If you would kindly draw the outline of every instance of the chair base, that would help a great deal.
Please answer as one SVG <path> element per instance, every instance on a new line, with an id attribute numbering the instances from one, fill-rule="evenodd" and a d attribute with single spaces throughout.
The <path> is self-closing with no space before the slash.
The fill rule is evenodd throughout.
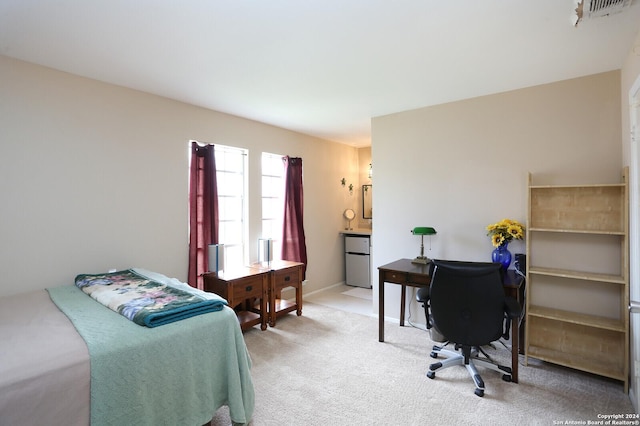
<path id="1" fill-rule="evenodd" d="M 510 383 L 512 379 L 512 371 L 510 367 L 503 366 L 493 362 L 489 356 L 485 352 L 478 348 L 472 348 L 468 363 L 465 363 L 465 358 L 463 353 L 446 349 L 440 346 L 434 346 L 430 356 L 437 359 L 440 354 L 447 358 L 439 362 L 433 363 L 429 366 L 429 370 L 426 375 L 431 379 L 435 379 L 435 371 L 457 365 L 464 365 L 468 371 L 475 384 L 476 388 L 474 393 L 480 397 L 484 396 L 485 386 L 476 366 L 488 368 L 497 372 L 502 373 L 502 379 Z M 487 358 L 480 358 L 478 355 L 480 351 Z"/>

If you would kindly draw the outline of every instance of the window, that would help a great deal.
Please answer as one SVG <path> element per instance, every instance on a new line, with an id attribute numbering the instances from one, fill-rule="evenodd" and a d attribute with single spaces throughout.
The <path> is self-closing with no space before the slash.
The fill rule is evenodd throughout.
<path id="1" fill-rule="evenodd" d="M 262 168 L 262 238 L 269 238 L 273 239 L 273 256 L 274 260 L 279 260 L 281 256 L 282 248 L 281 242 L 284 210 L 284 167 L 281 155 L 262 152 Z"/>
<path id="2" fill-rule="evenodd" d="M 248 252 L 247 241 L 247 209 L 246 186 L 247 150 L 221 145 L 215 145 L 215 154 L 218 197 L 219 231 L 219 242 L 225 245 L 225 264 L 239 266 L 246 264 L 245 258 Z"/>

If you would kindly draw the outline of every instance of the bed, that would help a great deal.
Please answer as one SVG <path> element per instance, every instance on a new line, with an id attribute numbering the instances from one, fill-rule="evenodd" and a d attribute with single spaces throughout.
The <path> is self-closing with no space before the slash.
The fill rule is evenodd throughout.
<path id="1" fill-rule="evenodd" d="M 209 422 L 218 408 L 227 405 L 233 423 L 245 424 L 250 421 L 254 406 L 254 391 L 250 373 L 251 363 L 235 313 L 227 305 L 214 312 L 201 314 L 155 327 L 142 327 L 91 298 L 76 285 L 68 285 L 0 298 L 0 424 L 15 425 L 47 424 L 54 425 L 202 425 Z M 138 270 L 156 279 L 174 280 L 148 271 Z"/>

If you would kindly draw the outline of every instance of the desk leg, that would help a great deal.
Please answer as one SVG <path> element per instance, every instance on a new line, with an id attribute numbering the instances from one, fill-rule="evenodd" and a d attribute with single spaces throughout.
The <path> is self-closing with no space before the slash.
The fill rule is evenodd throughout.
<path id="1" fill-rule="evenodd" d="M 384 297 L 384 282 L 383 273 L 379 271 L 379 307 L 378 311 L 379 319 L 379 342 L 384 342 L 384 304 L 385 306 Z"/>
<path id="2" fill-rule="evenodd" d="M 519 323 L 518 319 L 513 319 L 511 327 L 511 335 L 512 343 L 511 341 L 512 361 L 512 382 L 518 383 L 518 377 L 519 355 Z"/>
<path id="3" fill-rule="evenodd" d="M 406 295 L 406 286 L 403 284 L 401 284 L 401 295 L 400 316 L 400 326 L 404 326 L 405 316 L 405 309 L 406 301 L 405 303 Z"/>

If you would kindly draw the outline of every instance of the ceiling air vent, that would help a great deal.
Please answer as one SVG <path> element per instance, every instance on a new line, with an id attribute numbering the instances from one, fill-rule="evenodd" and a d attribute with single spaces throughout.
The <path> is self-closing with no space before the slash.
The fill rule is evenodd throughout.
<path id="1" fill-rule="evenodd" d="M 586 20 L 622 12 L 626 8 L 630 6 L 633 0 L 577 0 L 576 3 L 575 15 L 573 17 L 573 22 L 575 27 L 582 19 Z"/>

